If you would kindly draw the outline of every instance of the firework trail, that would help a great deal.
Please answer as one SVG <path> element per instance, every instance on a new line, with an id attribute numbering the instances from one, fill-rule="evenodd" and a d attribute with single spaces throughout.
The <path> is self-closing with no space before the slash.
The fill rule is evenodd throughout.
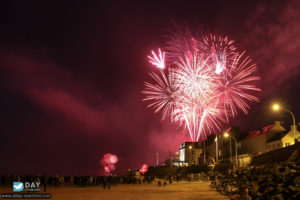
<path id="1" fill-rule="evenodd" d="M 107 175 L 111 175 L 111 172 L 115 170 L 115 165 L 116 165 L 118 161 L 118 157 L 117 156 L 113 154 L 107 153 L 108 154 L 104 154 L 102 159 L 101 162 L 102 165 L 104 169 L 105 174 Z"/>
<path id="2" fill-rule="evenodd" d="M 211 35 L 205 36 L 198 33 L 193 34 L 190 28 L 185 29 L 181 27 L 178 32 L 172 34 L 167 42 L 167 59 L 165 59 L 165 53 L 159 49 L 158 57 L 152 50 L 152 57 L 149 55 L 149 62 L 159 69 L 159 74 L 153 73 L 149 73 L 155 83 L 145 82 L 145 89 L 141 92 L 146 95 L 143 101 L 152 101 L 147 107 L 153 107 L 156 113 L 162 110 L 162 121 L 168 118 L 173 122 L 184 127 L 188 132 L 192 141 L 204 140 L 211 134 L 219 130 L 224 122 L 229 122 L 230 119 L 237 116 L 240 111 L 247 114 L 250 107 L 248 103 L 254 101 L 258 102 L 260 100 L 252 93 L 262 91 L 254 85 L 261 78 L 256 75 L 257 67 L 248 56 L 245 55 L 245 52 L 239 53 L 234 45 L 234 41 L 219 36 Z M 166 65 L 169 68 L 165 69 Z"/>

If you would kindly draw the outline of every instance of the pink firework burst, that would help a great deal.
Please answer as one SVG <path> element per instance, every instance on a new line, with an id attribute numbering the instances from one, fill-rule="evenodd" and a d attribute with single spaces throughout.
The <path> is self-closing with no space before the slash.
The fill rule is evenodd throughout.
<path id="1" fill-rule="evenodd" d="M 118 157 L 117 156 L 113 154 L 107 153 L 108 154 L 104 154 L 102 159 L 101 162 L 102 165 L 104 169 L 105 174 L 107 175 L 111 175 L 111 172 L 115 170 L 115 165 L 116 165 L 118 161 Z"/>
<path id="2" fill-rule="evenodd" d="M 143 164 L 140 170 L 139 170 L 141 174 L 144 174 L 148 172 L 148 165 L 147 164 Z"/>
<path id="3" fill-rule="evenodd" d="M 172 35 L 167 43 L 168 55 L 169 61 L 159 58 L 153 52 L 152 63 L 157 66 L 162 62 L 157 62 L 162 59 L 165 67 L 165 61 L 169 67 L 166 73 L 160 70 L 160 75 L 153 73 L 149 73 L 155 83 L 145 82 L 146 89 L 142 92 L 147 96 L 142 100 L 151 101 L 148 107 L 154 107 L 156 113 L 162 110 L 163 115 L 162 120 L 169 116 L 171 121 L 185 128 L 188 132 L 192 141 L 205 140 L 208 135 L 220 130 L 222 123 L 238 115 L 240 111 L 247 114 L 250 107 L 249 102 L 258 102 L 259 100 L 254 93 L 261 91 L 255 84 L 260 78 L 257 74 L 257 67 L 249 57 L 245 56 L 245 52 L 239 53 L 233 44 L 233 40 L 210 34 L 209 36 L 200 36 L 197 34 L 192 34 L 188 28 L 184 31 L 181 31 Z M 164 55 L 160 50 L 159 54 Z M 192 37 L 193 35 L 197 35 L 197 37 Z"/>

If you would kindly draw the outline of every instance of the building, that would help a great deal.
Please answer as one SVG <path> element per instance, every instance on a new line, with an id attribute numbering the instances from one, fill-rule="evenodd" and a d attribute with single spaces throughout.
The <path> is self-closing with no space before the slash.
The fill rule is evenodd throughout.
<path id="1" fill-rule="evenodd" d="M 290 126 L 291 130 L 285 131 L 282 132 L 274 136 L 267 141 L 266 148 L 266 152 L 275 150 L 280 148 L 289 146 L 295 144 L 294 135 L 294 126 Z M 295 133 L 296 138 L 299 142 L 300 138 L 300 133 L 296 128 Z"/>
<path id="2" fill-rule="evenodd" d="M 180 165 L 189 165 L 187 166 L 194 165 L 198 165 L 199 163 L 199 159 L 202 153 L 202 146 L 201 142 L 186 142 L 180 145 L 179 156 L 179 161 Z"/>
<path id="3" fill-rule="evenodd" d="M 295 144 L 294 137 L 294 126 L 291 126 L 291 130 L 286 130 L 280 123 L 280 121 L 275 121 L 274 124 L 264 127 L 258 130 L 253 131 L 242 141 L 241 142 L 241 152 L 243 153 L 254 154 L 254 155 L 258 154 L 267 153 L 266 152 L 285 147 L 291 145 Z M 295 136 L 300 139 L 300 133 L 296 128 Z"/>
<path id="4" fill-rule="evenodd" d="M 205 150 L 206 154 L 206 162 L 213 163 L 217 161 L 216 156 L 216 150 L 218 150 L 218 162 L 226 160 L 234 160 L 235 158 L 235 148 L 236 150 L 234 138 L 228 137 L 224 137 L 224 133 L 220 133 L 216 135 L 212 135 L 213 138 L 210 138 L 210 141 L 207 141 L 207 145 Z M 240 140 L 242 136 L 242 134 L 240 128 L 235 126 L 233 126 L 228 129 L 229 130 L 223 131 L 228 133 L 232 136 L 238 141 L 237 145 L 238 151 L 239 152 L 241 145 Z"/>
<path id="5" fill-rule="evenodd" d="M 285 147 L 295 144 L 294 137 L 294 126 L 291 126 L 291 130 L 287 130 L 281 125 L 280 121 L 275 121 L 274 124 L 269 125 L 254 131 L 250 132 L 248 136 L 242 140 L 239 136 L 238 130 L 234 131 L 232 130 L 228 133 L 235 136 L 237 140 L 237 152 L 238 154 L 237 159 L 239 166 L 245 166 L 249 164 L 254 156 Z M 216 149 L 218 149 L 218 158 L 219 162 L 231 158 L 234 162 L 235 152 L 235 146 L 234 142 L 229 142 L 228 138 L 224 138 L 220 133 L 217 137 L 218 137 L 218 142 L 215 141 L 206 147 L 207 161 L 215 161 L 216 155 Z M 296 126 L 295 136 L 299 142 L 300 140 L 300 134 Z M 218 144 L 218 147 L 215 145 Z"/>
<path id="6" fill-rule="evenodd" d="M 241 142 L 241 147 L 238 152 L 241 154 L 238 159 L 240 165 L 243 166 L 246 164 L 249 164 L 249 160 L 251 162 L 252 158 L 258 155 L 293 145 L 295 144 L 294 135 L 294 126 L 289 127 L 292 129 L 287 130 L 281 125 L 280 121 L 275 121 L 274 124 L 269 125 L 257 130 L 250 132 L 248 136 L 243 140 Z M 296 126 L 295 137 L 300 142 L 300 134 Z M 243 155 L 246 155 L 241 159 L 239 158 Z"/>
<path id="7" fill-rule="evenodd" d="M 276 135 L 282 132 L 286 131 L 286 130 L 282 125 L 281 127 L 280 121 L 275 121 L 275 123 L 264 127 L 260 129 L 250 132 L 248 136 L 243 140 L 241 142 L 241 147 L 240 152 L 244 153 L 253 154 L 261 154 L 266 152 L 266 147 L 267 141 Z"/>

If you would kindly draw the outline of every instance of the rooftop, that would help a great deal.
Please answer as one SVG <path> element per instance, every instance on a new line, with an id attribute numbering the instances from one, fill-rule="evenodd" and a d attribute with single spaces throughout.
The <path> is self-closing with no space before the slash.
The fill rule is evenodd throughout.
<path id="1" fill-rule="evenodd" d="M 244 139 L 248 139 L 263 135 L 265 135 L 269 130 L 275 126 L 275 124 L 271 124 L 271 125 L 266 126 L 260 129 L 250 132 L 249 135 Z"/>

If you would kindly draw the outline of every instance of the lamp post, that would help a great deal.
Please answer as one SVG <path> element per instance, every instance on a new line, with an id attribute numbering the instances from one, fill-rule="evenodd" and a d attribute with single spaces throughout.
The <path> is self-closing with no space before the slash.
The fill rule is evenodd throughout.
<path id="1" fill-rule="evenodd" d="M 204 159 L 204 165 L 206 162 L 206 157 L 205 153 L 206 155 L 205 148 L 205 139 L 204 142 L 204 146 L 203 144 L 204 148 L 203 146 Z"/>
<path id="2" fill-rule="evenodd" d="M 192 154 L 193 153 L 192 150 L 193 149 L 192 145 L 189 145 L 188 149 L 189 147 L 189 151 L 188 155 L 189 153 L 188 160 L 189 165 L 191 165 L 194 161 Z"/>
<path id="3" fill-rule="evenodd" d="M 236 138 L 229 134 L 225 132 L 224 135 L 224 137 L 228 137 L 233 138 L 233 139 L 235 142 L 235 162 L 237 166 L 237 142 Z"/>
<path id="4" fill-rule="evenodd" d="M 278 104 L 274 104 L 272 108 L 274 108 L 272 109 L 276 111 L 281 110 L 283 110 L 291 114 L 292 115 L 293 123 L 293 128 L 294 138 L 294 142 L 295 144 L 296 136 L 296 125 L 295 121 L 296 122 L 294 114 L 289 110 L 285 108 L 281 108 Z"/>
<path id="5" fill-rule="evenodd" d="M 218 134 L 215 139 L 216 145 L 216 163 L 218 163 Z"/>
<path id="6" fill-rule="evenodd" d="M 229 139 L 230 143 L 230 160 L 232 164 L 232 149 L 231 138 Z"/>

